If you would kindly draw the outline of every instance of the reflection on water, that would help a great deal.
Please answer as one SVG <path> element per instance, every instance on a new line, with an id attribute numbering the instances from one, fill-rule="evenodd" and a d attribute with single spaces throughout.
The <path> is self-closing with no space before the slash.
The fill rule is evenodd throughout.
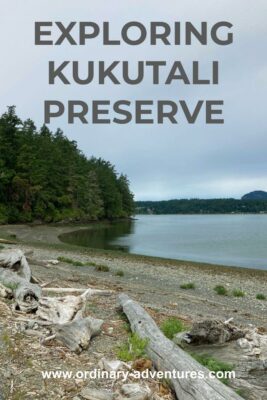
<path id="1" fill-rule="evenodd" d="M 135 221 L 126 221 L 94 226 L 74 232 L 62 235 L 61 240 L 69 243 L 93 248 L 122 250 L 131 253 L 152 256 L 217 264 L 254 268 L 267 269 L 267 215 L 239 215 L 139 215 Z"/>
<path id="2" fill-rule="evenodd" d="M 112 244 L 115 240 L 123 237 L 130 234 L 134 233 L 134 226 L 133 221 L 129 220 L 124 221 L 114 222 L 106 225 L 98 226 L 96 224 L 95 228 L 88 229 L 84 229 L 60 235 L 60 240 L 67 243 L 82 246 L 101 249 L 112 250 L 117 250 L 129 252 L 129 245 L 120 245 Z"/>

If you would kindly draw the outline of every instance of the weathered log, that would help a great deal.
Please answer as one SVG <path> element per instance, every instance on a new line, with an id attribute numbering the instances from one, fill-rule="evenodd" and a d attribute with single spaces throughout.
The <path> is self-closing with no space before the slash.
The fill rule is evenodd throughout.
<path id="1" fill-rule="evenodd" d="M 36 311 L 38 308 L 39 301 L 42 292 L 40 286 L 29 282 L 25 282 L 17 287 L 14 295 L 16 302 L 16 306 L 20 311 L 25 312 L 27 313 Z"/>
<path id="2" fill-rule="evenodd" d="M 5 298 L 11 298 L 13 297 L 12 292 L 12 290 L 6 287 L 0 283 L 0 297 Z"/>
<path id="3" fill-rule="evenodd" d="M 16 301 L 16 308 L 24 312 L 28 312 L 35 311 L 38 306 L 38 300 L 41 295 L 41 290 L 40 286 L 36 284 L 30 283 L 31 277 L 32 276 L 30 267 L 24 254 L 21 250 L 17 250 L 5 250 L 0 253 L 0 282 L 5 286 L 11 289 L 14 297 Z"/>
<path id="4" fill-rule="evenodd" d="M 190 343 L 195 344 L 213 344 L 217 343 L 221 344 L 232 340 L 236 340 L 245 336 L 245 331 L 239 328 L 230 322 L 228 321 L 223 322 L 219 320 L 212 319 L 210 320 L 206 320 L 194 323 L 188 335 L 191 340 Z"/>
<path id="5" fill-rule="evenodd" d="M 70 323 L 56 325 L 53 330 L 54 330 L 56 339 L 64 343 L 70 350 L 75 352 L 79 354 L 80 353 L 88 348 L 90 341 L 93 337 L 97 335 L 101 332 L 101 328 L 104 321 L 103 320 L 95 319 L 91 317 L 86 317 L 88 318 L 78 319 Z"/>
<path id="6" fill-rule="evenodd" d="M 6 268 L 15 272 L 19 276 L 23 278 L 27 281 L 31 281 L 31 270 L 24 254 L 21 250 L 3 250 L 0 254 L 0 267 L 5 268 Z"/>
<path id="7" fill-rule="evenodd" d="M 154 364 L 157 370 L 165 372 L 174 370 L 180 373 L 184 371 L 188 374 L 184 380 L 180 376 L 176 377 L 171 376 L 171 382 L 174 389 L 179 400 L 241 400 L 241 397 L 228 387 L 215 378 L 211 378 L 207 369 L 201 365 L 188 354 L 178 347 L 161 332 L 154 321 L 138 303 L 132 300 L 124 293 L 119 296 L 119 302 L 131 325 L 131 329 L 138 334 L 141 338 L 148 339 L 147 352 Z M 205 376 L 205 379 L 199 378 L 200 374 Z"/>
<path id="8" fill-rule="evenodd" d="M 81 317 L 83 308 L 85 303 L 83 298 L 80 296 L 66 296 L 64 297 L 41 297 L 39 300 L 38 309 L 36 314 L 40 318 L 47 321 L 52 322 L 55 324 L 63 324 L 71 321 L 78 317 Z"/>
<path id="9" fill-rule="evenodd" d="M 0 295 L 5 296 L 11 293 L 16 300 L 15 308 L 25 312 L 35 312 L 38 317 L 48 323 L 52 331 L 53 335 L 47 338 L 46 341 L 56 338 L 65 344 L 69 349 L 78 353 L 89 346 L 91 338 L 100 332 L 103 321 L 95 319 L 90 317 L 84 318 L 84 311 L 86 302 L 89 297 L 94 294 L 109 295 L 112 291 L 101 290 L 90 288 L 86 290 L 82 289 L 64 288 L 44 288 L 47 292 L 66 293 L 76 292 L 81 293 L 79 296 L 69 295 L 62 297 L 42 297 L 42 288 L 37 284 L 30 283 L 32 277 L 31 270 L 26 258 L 20 250 L 13 250 L 11 251 L 5 251 L 0 253 Z"/>
<path id="10" fill-rule="evenodd" d="M 6 287 L 12 290 L 13 296 L 16 302 L 15 308 L 20 310 L 24 312 L 31 312 L 36 310 L 38 305 L 37 302 L 41 295 L 41 289 L 39 285 L 30 283 L 29 281 L 22 277 L 12 270 L 5 268 L 0 268 L 0 282 Z"/>
<path id="11" fill-rule="evenodd" d="M 90 288 L 86 290 L 82 289 L 68 288 L 43 288 L 43 291 L 59 293 L 82 292 L 82 294 L 78 296 L 69 295 L 62 297 L 42 297 L 39 299 L 39 303 L 37 312 L 37 316 L 44 320 L 52 322 L 56 324 L 63 324 L 69 322 L 76 319 L 83 318 L 84 311 L 86 300 L 92 295 L 109 295 L 113 292 L 111 291 L 94 289 Z"/>
<path id="12" fill-rule="evenodd" d="M 62 288 L 48 287 L 44 287 L 43 285 L 43 291 L 54 293 L 75 293 L 73 292 L 79 293 L 83 293 L 84 298 L 85 297 L 89 297 L 96 294 L 103 296 L 107 296 L 113 293 L 113 291 L 109 290 L 104 290 L 89 288 L 90 289 L 72 288 Z"/>

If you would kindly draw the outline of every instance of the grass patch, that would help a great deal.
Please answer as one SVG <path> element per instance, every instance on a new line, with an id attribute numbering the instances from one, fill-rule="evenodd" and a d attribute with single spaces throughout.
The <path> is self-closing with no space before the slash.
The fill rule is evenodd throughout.
<path id="1" fill-rule="evenodd" d="M 262 293 L 258 293 L 256 296 L 256 299 L 261 300 L 266 300 L 266 296 L 263 294 Z"/>
<path id="2" fill-rule="evenodd" d="M 131 329 L 130 324 L 127 317 L 123 311 L 119 310 L 117 312 L 120 318 L 123 322 L 123 328 L 127 331 L 125 332 L 131 333 Z"/>
<path id="3" fill-rule="evenodd" d="M 70 258 L 62 256 L 61 256 L 57 258 L 58 261 L 70 264 L 74 266 L 78 266 L 82 267 L 87 266 L 94 266 L 94 268 L 97 264 L 93 262 L 86 262 L 84 263 L 80 261 L 74 260 Z"/>
<path id="4" fill-rule="evenodd" d="M 211 371 L 215 372 L 215 373 L 219 372 L 223 372 L 232 371 L 234 366 L 231 364 L 229 364 L 214 358 L 206 354 L 202 354 L 202 355 L 194 353 L 191 353 L 191 356 L 202 365 L 209 369 Z M 228 385 L 229 381 L 227 378 L 222 378 L 218 379 L 223 383 Z"/>
<path id="5" fill-rule="evenodd" d="M 218 285 L 214 287 L 214 291 L 219 295 L 223 295 L 226 296 L 228 295 L 228 291 L 227 290 L 224 286 L 220 285 Z"/>
<path id="6" fill-rule="evenodd" d="M 19 285 L 18 283 L 8 283 L 4 284 L 5 287 L 12 290 L 13 291 L 15 291 Z"/>
<path id="7" fill-rule="evenodd" d="M 148 339 L 142 339 L 135 333 L 131 335 L 130 336 L 127 342 L 128 343 L 123 344 L 117 349 L 116 353 L 118 358 L 123 361 L 126 362 L 133 361 L 146 355 L 146 350 L 145 352 L 148 343 Z"/>
<path id="8" fill-rule="evenodd" d="M 66 263 L 77 266 L 84 266 L 84 264 L 82 262 L 74 260 L 73 259 L 61 256 L 59 258 L 58 256 L 58 261 Z"/>
<path id="9" fill-rule="evenodd" d="M 182 284 L 181 283 L 180 288 L 186 290 L 191 289 L 195 289 L 195 284 L 193 282 L 189 282 L 189 283 Z"/>
<path id="10" fill-rule="evenodd" d="M 169 318 L 162 323 L 160 327 L 165 336 L 171 340 L 173 339 L 176 334 L 185 330 L 185 328 L 183 324 L 179 319 L 172 317 L 173 318 Z"/>
<path id="11" fill-rule="evenodd" d="M 116 276 L 123 277 L 124 275 L 124 271 L 122 270 L 117 270 L 115 274 Z"/>
<path id="12" fill-rule="evenodd" d="M 243 297 L 245 296 L 245 292 L 239 289 L 234 289 L 233 292 L 232 291 L 234 297 Z"/>
<path id="13" fill-rule="evenodd" d="M 96 267 L 97 264 L 94 262 L 90 262 L 92 261 L 88 262 L 84 265 L 95 267 Z"/>
<path id="14" fill-rule="evenodd" d="M 95 270 L 99 272 L 108 272 L 110 270 L 108 266 L 100 264 L 95 266 Z"/>

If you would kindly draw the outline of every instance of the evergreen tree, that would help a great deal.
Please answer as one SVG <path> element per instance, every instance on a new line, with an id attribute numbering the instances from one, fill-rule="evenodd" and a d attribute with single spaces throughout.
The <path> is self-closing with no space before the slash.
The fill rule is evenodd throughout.
<path id="1" fill-rule="evenodd" d="M 7 112 L 0 117 L 0 223 L 30 222 L 37 220 L 48 222 L 83 220 L 95 220 L 103 218 L 116 218 L 127 217 L 131 215 L 134 207 L 133 196 L 129 188 L 129 183 L 126 175 L 118 175 L 113 165 L 105 160 L 92 158 L 88 160 L 77 147 L 77 143 L 68 139 L 59 128 L 54 135 L 44 124 L 38 132 L 32 120 L 20 121 L 15 112 L 15 107 L 9 107 Z"/>

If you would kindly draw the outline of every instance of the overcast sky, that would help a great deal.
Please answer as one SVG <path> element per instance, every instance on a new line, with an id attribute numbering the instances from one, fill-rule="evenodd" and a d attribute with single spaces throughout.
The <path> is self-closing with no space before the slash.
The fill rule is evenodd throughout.
<path id="1" fill-rule="evenodd" d="M 266 121 L 267 71 L 267 0 L 163 0 L 132 1 L 128 0 L 77 0 L 73 1 L 59 0 L 0 0 L 0 39 L 1 47 L 0 78 L 0 111 L 4 112 L 7 105 L 16 105 L 19 116 L 23 119 L 30 117 L 40 126 L 44 119 L 43 104 L 45 99 L 53 99 L 65 102 L 69 99 L 79 99 L 90 102 L 95 99 L 109 99 L 113 101 L 120 99 L 168 99 L 176 101 L 183 99 L 192 104 L 199 99 L 224 99 L 224 125 L 205 125 L 201 119 L 194 125 L 188 125 L 184 121 L 177 125 L 137 125 L 133 123 L 126 125 L 68 125 L 65 117 L 56 120 L 49 127 L 54 130 L 59 126 L 69 138 L 78 142 L 78 146 L 88 157 L 92 155 L 110 160 L 119 172 L 127 173 L 137 200 L 181 198 L 240 197 L 246 192 L 258 189 L 267 190 L 267 125 Z M 234 44 L 230 46 L 202 46 L 196 42 L 191 46 L 132 46 L 102 47 L 100 40 L 91 41 L 87 46 L 34 46 L 34 21 L 69 21 L 110 21 L 113 35 L 117 35 L 124 23 L 135 19 L 149 26 L 149 21 L 164 21 L 169 23 L 191 21 L 197 25 L 203 20 L 211 24 L 225 19 L 234 25 Z M 53 86 L 48 84 L 48 60 L 60 62 L 67 60 L 79 60 L 81 64 L 95 60 L 127 60 L 134 64 L 139 60 L 165 60 L 170 64 L 178 59 L 188 67 L 193 60 L 199 60 L 204 74 L 208 72 L 211 61 L 220 60 L 220 86 L 186 86 L 181 83 L 175 83 L 170 86 L 152 86 L 149 77 L 143 84 L 136 86 L 107 84 L 101 87 L 96 84 L 82 87 L 76 84 L 65 86 L 59 83 Z"/>

